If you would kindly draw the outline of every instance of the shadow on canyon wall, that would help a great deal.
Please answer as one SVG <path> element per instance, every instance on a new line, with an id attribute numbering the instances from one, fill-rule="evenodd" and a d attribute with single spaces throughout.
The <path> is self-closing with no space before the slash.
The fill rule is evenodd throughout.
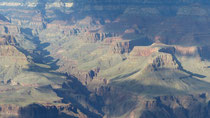
<path id="1" fill-rule="evenodd" d="M 63 98 L 62 101 L 64 103 L 71 103 L 83 113 L 87 115 L 88 117 L 95 118 L 100 118 L 101 116 L 97 114 L 90 111 L 91 107 L 92 107 L 97 110 L 100 114 L 103 114 L 102 108 L 104 105 L 103 99 L 99 96 L 95 94 L 90 92 L 79 80 L 78 82 L 78 79 L 72 76 L 68 76 L 71 81 L 72 82 L 67 82 L 62 85 L 62 89 L 59 89 L 55 90 L 58 96 Z M 86 105 L 92 105 L 87 108 L 83 107 L 81 103 L 83 103 L 83 105 L 86 101 Z M 72 97 L 73 96 L 75 97 Z"/>
<path id="2" fill-rule="evenodd" d="M 102 98 L 96 95 L 97 94 L 93 95 L 95 99 L 95 101 L 91 99 L 91 92 L 76 78 L 72 76 L 68 75 L 64 73 L 56 72 L 56 70 L 60 67 L 56 65 L 59 60 L 57 60 L 50 56 L 50 52 L 45 49 L 46 47 L 50 46 L 50 43 L 41 43 L 41 42 L 37 36 L 33 36 L 32 31 L 32 29 L 27 28 L 23 29 L 22 27 L 21 32 L 22 33 L 23 33 L 26 39 L 32 42 L 32 43 L 36 45 L 36 49 L 31 52 L 28 51 L 23 49 L 18 46 L 15 47 L 22 52 L 27 56 L 31 56 L 32 57 L 32 61 L 36 63 L 43 64 L 50 66 L 50 68 L 47 68 L 34 65 L 29 65 L 29 69 L 25 70 L 28 71 L 43 73 L 51 73 L 57 75 L 66 76 L 67 80 L 67 82 L 63 83 L 62 88 L 60 89 L 54 89 L 54 90 L 57 94 L 59 97 L 63 98 L 62 101 L 64 103 L 71 103 L 75 108 L 80 110 L 83 113 L 89 117 L 98 118 L 102 117 L 101 116 L 89 110 L 88 108 L 84 107 L 84 103 L 93 109 L 94 109 L 98 110 L 100 114 L 103 114 L 102 109 L 103 103 L 104 105 Z M 25 107 L 20 110 L 21 118 L 28 118 L 29 116 L 32 118 L 38 118 L 36 117 L 43 118 L 47 118 L 45 117 L 54 118 L 60 118 L 58 117 L 67 118 L 74 118 L 74 117 L 64 113 L 60 114 L 57 108 L 53 107 L 48 107 L 38 104 L 32 104 Z M 68 110 L 76 113 L 78 112 L 73 109 L 68 109 Z M 83 105 L 80 103 L 82 101 Z"/>
<path id="3" fill-rule="evenodd" d="M 50 66 L 50 69 L 48 70 L 55 70 L 59 68 L 56 63 L 60 60 L 57 59 L 56 61 L 53 57 L 50 56 L 50 52 L 45 49 L 49 46 L 50 46 L 50 43 L 41 43 L 41 41 L 40 41 L 38 36 L 33 36 L 32 31 L 32 29 L 28 28 L 21 28 L 21 33 L 23 33 L 26 39 L 33 43 L 34 45 L 35 43 L 36 49 L 31 52 L 28 51 L 18 47 L 19 50 L 23 52 L 26 56 L 30 56 L 32 57 L 32 61 L 36 63 L 42 64 L 46 64 L 46 65 Z"/>

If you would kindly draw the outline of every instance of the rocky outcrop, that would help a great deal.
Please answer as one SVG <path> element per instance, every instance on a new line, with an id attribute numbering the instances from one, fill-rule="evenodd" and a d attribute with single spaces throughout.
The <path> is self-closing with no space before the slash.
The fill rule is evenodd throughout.
<path id="1" fill-rule="evenodd" d="M 168 54 L 161 54 L 159 55 L 154 58 L 153 58 L 151 62 L 148 63 L 152 63 L 147 67 L 150 67 L 151 65 L 151 69 L 154 70 L 158 70 L 162 68 L 163 68 L 178 69 L 179 67 L 179 66 L 176 61 L 173 57 L 172 55 Z"/>
<path id="2" fill-rule="evenodd" d="M 206 101 L 205 94 L 201 94 L 200 96 L 176 96 L 178 97 L 170 96 L 163 96 L 154 98 L 154 100 L 145 102 L 143 102 L 144 106 L 144 109 L 142 113 L 141 118 L 160 118 L 158 117 L 165 118 L 180 118 L 178 117 L 187 118 L 205 118 L 209 117 L 210 114 L 209 113 L 210 107 L 209 109 L 209 105 L 208 101 L 206 104 Z"/>
<path id="3" fill-rule="evenodd" d="M 105 38 L 103 42 L 105 46 L 106 45 L 109 45 L 110 47 L 110 53 L 116 53 L 120 54 L 129 53 L 130 49 L 130 42 L 129 40 L 125 40 L 120 37 L 112 37 L 108 38 Z"/>
<path id="4" fill-rule="evenodd" d="M 157 48 L 148 47 L 144 47 L 138 46 L 140 47 L 135 46 L 137 47 L 134 47 L 132 51 L 131 50 L 130 55 L 135 56 L 149 56 L 154 53 L 157 52 L 158 52 L 159 49 Z"/>
<path id="5" fill-rule="evenodd" d="M 119 41 L 121 42 L 116 42 L 111 44 L 111 49 L 113 53 L 124 54 L 125 53 L 129 53 L 130 50 L 129 45 L 129 41 Z"/>
<path id="6" fill-rule="evenodd" d="M 87 38 L 88 36 L 87 40 L 93 42 L 93 43 L 98 41 L 102 41 L 107 38 L 109 37 L 113 37 L 116 35 L 111 33 L 107 33 L 93 32 L 87 32 L 87 36 L 86 34 Z"/>

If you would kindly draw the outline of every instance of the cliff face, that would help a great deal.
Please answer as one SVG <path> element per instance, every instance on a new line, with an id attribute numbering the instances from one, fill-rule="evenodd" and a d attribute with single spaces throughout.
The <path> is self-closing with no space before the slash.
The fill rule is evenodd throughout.
<path id="1" fill-rule="evenodd" d="M 193 118 L 196 117 L 203 118 L 207 116 L 208 116 L 209 109 L 208 102 L 207 104 L 203 103 L 205 104 L 202 103 L 205 102 L 205 94 L 203 94 L 203 96 L 201 95 L 197 97 L 187 96 L 181 96 L 177 97 L 169 96 L 163 96 L 155 98 L 152 101 L 146 102 L 146 107 L 144 112 L 143 110 L 142 118 L 153 117 L 163 117 L 167 118 L 174 117 Z"/>
<path id="2" fill-rule="evenodd" d="M 192 118 L 198 116 L 201 118 L 207 118 L 210 116 L 209 111 L 209 84 L 210 80 L 209 69 L 210 64 L 209 51 L 209 6 L 210 2 L 206 0 L 101 0 L 12 0 L 8 1 L 0 0 L 0 78 L 0 92 L 2 97 L 0 97 L 0 114 L 7 116 L 12 115 L 22 118 L 35 117 L 50 117 L 55 118 L 64 117 L 96 118 L 101 117 L 108 118 L 117 117 L 134 118 L 138 117 L 143 118 L 177 118 L 181 117 L 186 118 Z"/>
<path id="3" fill-rule="evenodd" d="M 208 24 L 208 20 L 204 20 L 204 17 L 208 16 L 208 9 L 205 5 L 207 1 L 124 1 L 114 1 L 78 1 L 74 1 L 73 12 L 71 17 L 66 17 L 55 22 L 48 23 L 48 26 L 41 35 L 41 40 L 50 42 L 53 46 L 47 48 L 53 55 L 61 60 L 58 63 L 60 72 L 65 72 L 78 78 L 83 85 L 87 86 L 90 91 L 95 92 L 103 98 L 104 104 L 103 111 L 106 117 L 167 117 L 193 117 L 190 107 L 203 111 L 208 112 L 207 103 L 201 109 L 196 106 L 184 106 L 186 99 L 192 102 L 191 104 L 196 104 L 201 105 L 204 101 L 195 102 L 194 99 L 201 99 L 196 97 L 196 93 L 208 92 L 208 83 L 200 78 L 209 78 L 209 75 L 205 75 L 193 68 L 189 71 L 185 69 L 186 65 L 193 65 L 193 63 L 205 63 L 209 64 L 209 62 L 202 62 L 202 57 L 205 57 L 201 47 L 209 42 L 207 33 L 208 29 L 202 21 Z M 195 66 L 206 72 L 205 66 Z M 60 40 L 56 39 L 54 31 L 56 33 Z M 189 98 L 188 94 L 193 95 L 192 99 Z M 206 113 L 202 117 L 209 117 Z M 150 96 L 149 98 L 145 98 L 141 96 Z M 203 27 L 198 31 L 198 26 Z M 157 96 L 152 99 L 149 99 L 152 96 Z M 184 62 L 189 59 L 189 63 Z M 178 102 L 183 100 L 183 104 Z M 64 35 L 69 36 L 67 39 Z M 63 38 L 66 40 L 59 41 Z M 202 28 L 206 28 L 205 32 Z M 55 45 L 59 42 L 59 46 Z M 117 101 L 121 101 L 118 105 Z M 165 95 L 163 98 L 161 95 Z M 178 95 L 184 95 L 181 97 Z M 49 36 L 52 38 L 47 38 Z"/>

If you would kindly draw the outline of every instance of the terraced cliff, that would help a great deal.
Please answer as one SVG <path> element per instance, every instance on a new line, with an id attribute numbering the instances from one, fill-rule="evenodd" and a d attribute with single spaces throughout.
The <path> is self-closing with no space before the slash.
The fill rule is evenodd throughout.
<path id="1" fill-rule="evenodd" d="M 206 118 L 210 117 L 209 106 L 209 85 L 210 79 L 209 68 L 210 70 L 209 43 L 209 1 L 205 0 L 108 0 L 39 0 L 14 0 L 6 1 L 0 0 L 0 94 L 0 114 L 4 117 L 8 117 L 13 116 L 23 118 L 43 118 L 47 117 L 58 118 L 78 117 L 81 118 L 112 118 L 116 117 L 129 118 L 195 118 L 193 117 Z"/>

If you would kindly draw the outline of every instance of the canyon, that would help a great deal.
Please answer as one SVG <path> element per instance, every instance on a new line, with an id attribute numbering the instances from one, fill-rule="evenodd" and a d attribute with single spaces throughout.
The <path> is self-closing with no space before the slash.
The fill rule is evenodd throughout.
<path id="1" fill-rule="evenodd" d="M 107 0 L 12 0 L 9 1 L 0 0 L 0 99 L 0 117 L 9 118 L 117 118 L 206 118 L 210 117 L 210 98 L 209 94 L 210 88 L 210 53 L 210 36 L 209 34 L 210 2 L 206 0 Z"/>

